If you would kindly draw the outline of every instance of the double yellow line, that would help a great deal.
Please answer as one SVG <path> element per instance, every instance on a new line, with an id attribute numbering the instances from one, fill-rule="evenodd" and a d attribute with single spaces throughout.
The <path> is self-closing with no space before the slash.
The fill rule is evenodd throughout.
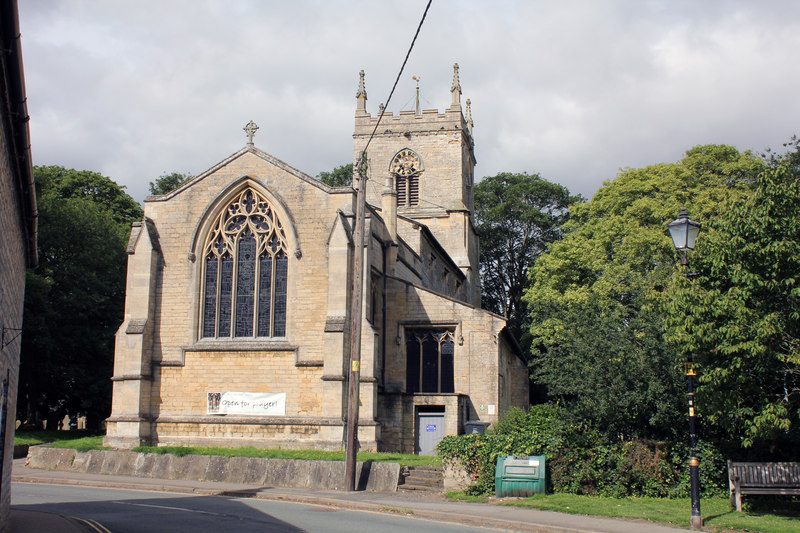
<path id="1" fill-rule="evenodd" d="M 97 533 L 113 533 L 101 524 L 93 520 L 89 519 L 85 519 L 74 517 L 72 518 L 84 524 Z"/>

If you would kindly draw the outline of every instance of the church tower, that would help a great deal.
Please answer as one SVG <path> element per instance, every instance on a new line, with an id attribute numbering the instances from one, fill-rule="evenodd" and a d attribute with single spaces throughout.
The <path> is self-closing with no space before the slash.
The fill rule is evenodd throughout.
<path id="1" fill-rule="evenodd" d="M 475 161 L 470 100 L 466 100 L 466 117 L 462 114 L 461 89 L 457 63 L 453 71 L 450 106 L 442 112 L 435 109 L 401 111 L 396 115 L 385 112 L 381 120 L 382 106 L 374 117 L 365 110 L 367 97 L 362 70 L 357 95 L 354 138 L 354 161 L 358 159 L 374 129 L 375 134 L 367 150 L 369 177 L 373 185 L 367 187 L 367 202 L 377 206 L 383 205 L 382 215 L 385 219 L 393 217 L 395 208 L 397 217 L 418 221 L 429 229 L 466 276 L 470 303 L 480 306 L 480 295 L 478 241 L 474 226 L 472 214 L 474 207 L 474 171 Z M 413 235 L 403 235 L 403 225 L 398 225 L 399 238 L 413 239 Z M 387 195 L 395 202 L 393 206 L 387 206 Z M 385 220 L 390 227 L 395 221 Z"/>

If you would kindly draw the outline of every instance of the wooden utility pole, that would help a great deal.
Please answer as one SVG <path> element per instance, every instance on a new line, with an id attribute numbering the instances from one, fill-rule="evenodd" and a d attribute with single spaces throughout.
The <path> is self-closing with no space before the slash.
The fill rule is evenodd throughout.
<path id="1" fill-rule="evenodd" d="M 354 169 L 354 180 L 358 175 L 358 184 L 356 204 L 354 243 L 354 253 L 352 267 L 352 275 L 350 321 L 350 343 L 348 373 L 348 407 L 346 425 L 346 431 L 345 490 L 353 492 L 356 488 L 355 484 L 356 470 L 356 458 L 359 446 L 358 441 L 359 394 L 360 384 L 360 361 L 363 281 L 365 206 L 366 184 L 366 153 L 363 151 Z"/>

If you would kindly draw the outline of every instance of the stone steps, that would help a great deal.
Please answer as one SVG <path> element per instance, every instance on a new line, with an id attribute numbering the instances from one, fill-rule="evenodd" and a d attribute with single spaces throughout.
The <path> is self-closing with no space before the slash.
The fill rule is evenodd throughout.
<path id="1" fill-rule="evenodd" d="M 404 466 L 401 470 L 400 477 L 400 481 L 397 489 L 406 490 L 428 491 L 439 492 L 443 491 L 443 471 L 442 467 L 434 466 Z"/>

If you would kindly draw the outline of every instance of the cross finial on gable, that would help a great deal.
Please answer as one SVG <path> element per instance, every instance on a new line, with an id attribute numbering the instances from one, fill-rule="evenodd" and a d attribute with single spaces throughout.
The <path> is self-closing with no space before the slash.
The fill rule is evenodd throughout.
<path id="1" fill-rule="evenodd" d="M 254 146 L 253 139 L 254 135 L 259 128 L 251 119 L 245 126 L 243 129 L 246 133 L 248 138 L 247 146 Z"/>

